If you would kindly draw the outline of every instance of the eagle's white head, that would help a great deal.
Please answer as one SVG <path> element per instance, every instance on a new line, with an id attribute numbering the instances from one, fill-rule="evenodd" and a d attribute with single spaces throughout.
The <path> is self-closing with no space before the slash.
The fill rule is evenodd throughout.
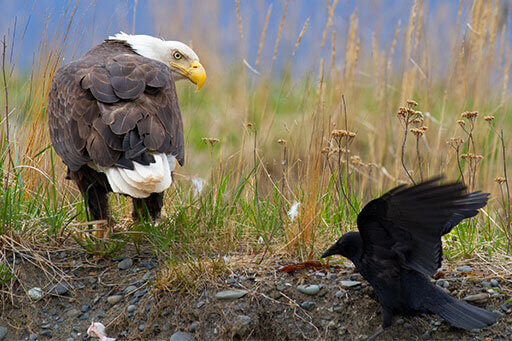
<path id="1" fill-rule="evenodd" d="M 167 41 L 154 37 L 146 35 L 132 35 L 121 32 L 113 36 L 110 36 L 109 39 L 114 40 L 126 41 L 132 48 L 137 53 L 145 57 L 157 60 L 167 65 L 171 68 L 175 80 L 188 79 L 197 85 L 197 92 L 205 84 L 206 74 L 204 67 L 200 64 L 198 56 L 190 47 L 183 43 L 178 41 Z"/>

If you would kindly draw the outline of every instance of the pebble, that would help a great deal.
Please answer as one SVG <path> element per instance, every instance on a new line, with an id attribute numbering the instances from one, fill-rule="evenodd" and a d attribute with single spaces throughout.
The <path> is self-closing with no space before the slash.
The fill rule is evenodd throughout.
<path id="1" fill-rule="evenodd" d="M 114 305 L 121 301 L 122 297 L 121 295 L 112 295 L 114 296 L 110 296 L 107 298 L 107 302 L 112 305 Z"/>
<path id="2" fill-rule="evenodd" d="M 205 305 L 205 301 L 200 301 L 198 302 L 197 302 L 195 307 L 198 309 L 204 306 Z"/>
<path id="3" fill-rule="evenodd" d="M 324 277 L 327 275 L 325 273 L 321 272 L 316 272 L 315 275 L 319 277 Z"/>
<path id="4" fill-rule="evenodd" d="M 412 324 L 408 323 L 404 323 L 404 328 L 408 329 L 412 329 L 413 328 Z"/>
<path id="5" fill-rule="evenodd" d="M 74 308 L 69 310 L 64 314 L 66 318 L 73 319 L 75 319 L 79 314 L 80 316 L 80 311 Z"/>
<path id="6" fill-rule="evenodd" d="M 279 291 L 284 291 L 286 288 L 286 286 L 284 285 L 279 285 L 275 288 Z"/>
<path id="7" fill-rule="evenodd" d="M 353 288 L 361 285 L 361 282 L 357 281 L 349 280 L 344 280 L 340 281 L 341 288 Z"/>
<path id="8" fill-rule="evenodd" d="M 334 273 L 332 273 L 328 275 L 327 278 L 331 280 L 338 278 L 336 277 L 338 276 Z"/>
<path id="9" fill-rule="evenodd" d="M 60 295 L 64 295 L 68 293 L 68 289 L 66 285 L 62 283 L 59 283 L 53 288 L 52 292 L 55 294 Z"/>
<path id="10" fill-rule="evenodd" d="M 126 270 L 132 266 L 133 264 L 133 262 L 131 258 L 126 258 L 119 262 L 118 264 L 118 268 L 121 270 Z"/>
<path id="11" fill-rule="evenodd" d="M 79 321 L 80 320 L 87 320 L 89 318 L 89 314 L 88 313 L 84 313 L 78 316 Z"/>
<path id="12" fill-rule="evenodd" d="M 126 287 L 123 292 L 126 295 L 136 290 L 137 288 L 137 287 L 133 285 L 129 285 L 131 286 Z"/>
<path id="13" fill-rule="evenodd" d="M 449 287 L 449 283 L 447 281 L 443 280 L 439 280 L 435 283 L 440 287 L 444 288 L 448 288 Z"/>
<path id="14" fill-rule="evenodd" d="M 29 297 L 30 297 L 35 300 L 41 299 L 43 297 L 43 293 L 41 288 L 37 287 L 33 287 L 35 288 L 31 288 L 28 292 Z"/>
<path id="15" fill-rule="evenodd" d="M 469 295 L 463 298 L 464 301 L 471 302 L 485 302 L 488 298 L 489 297 L 488 294 L 484 293 L 480 293 L 480 294 Z"/>
<path id="16" fill-rule="evenodd" d="M 172 334 L 170 338 L 170 341 L 194 341 L 194 336 L 191 334 L 184 332 L 177 332 L 173 334 Z"/>
<path id="17" fill-rule="evenodd" d="M 127 312 L 130 313 L 134 312 L 136 310 L 136 306 L 132 304 L 133 305 L 129 305 L 127 308 Z"/>
<path id="18" fill-rule="evenodd" d="M 139 331 L 143 331 L 146 327 L 146 325 L 147 324 L 143 323 L 139 325 L 138 328 Z"/>
<path id="19" fill-rule="evenodd" d="M 29 339 L 32 341 L 37 341 L 37 337 L 36 335 L 31 333 L 29 336 Z"/>
<path id="20" fill-rule="evenodd" d="M 472 267 L 468 265 L 463 265 L 465 266 L 461 266 L 456 269 L 457 271 L 461 272 L 465 272 L 467 273 L 472 272 Z"/>
<path id="21" fill-rule="evenodd" d="M 48 323 L 41 325 L 41 328 L 44 329 L 49 329 L 51 328 L 51 324 L 49 323 Z"/>
<path id="22" fill-rule="evenodd" d="M 0 326 L 0 341 L 4 340 L 6 336 L 8 331 L 6 327 L 2 326 Z"/>
<path id="23" fill-rule="evenodd" d="M 86 304 L 81 307 L 81 312 L 84 313 L 88 311 L 91 307 L 90 305 Z"/>
<path id="24" fill-rule="evenodd" d="M 505 313 L 510 313 L 511 311 L 511 309 L 509 305 L 505 303 L 503 304 L 501 304 L 500 307 Z"/>
<path id="25" fill-rule="evenodd" d="M 236 316 L 233 322 L 232 331 L 235 335 L 242 337 L 246 336 L 250 333 L 250 329 L 251 319 L 249 316 L 245 315 L 240 315 Z"/>
<path id="26" fill-rule="evenodd" d="M 148 270 L 152 270 L 155 266 L 153 262 L 154 261 L 149 260 L 147 261 L 143 261 L 139 264 L 144 267 Z"/>
<path id="27" fill-rule="evenodd" d="M 421 338 L 424 340 L 430 340 L 431 338 L 431 336 L 429 332 L 425 332 L 425 333 L 421 335 Z"/>
<path id="28" fill-rule="evenodd" d="M 314 309 L 316 305 L 315 302 L 311 301 L 306 301 L 300 304 L 300 306 L 304 309 L 310 311 Z"/>
<path id="29" fill-rule="evenodd" d="M 42 336 L 44 336 L 48 338 L 52 338 L 53 335 L 51 331 L 49 330 L 44 330 L 39 334 Z"/>
<path id="30" fill-rule="evenodd" d="M 484 281 L 481 282 L 481 284 L 482 286 L 487 288 L 491 288 L 491 283 L 488 283 L 490 282 L 484 280 Z"/>
<path id="31" fill-rule="evenodd" d="M 495 279 L 491 279 L 490 282 L 491 286 L 493 287 L 497 287 L 499 286 L 499 282 Z"/>
<path id="32" fill-rule="evenodd" d="M 218 292 L 215 296 L 216 299 L 223 300 L 227 300 L 236 299 L 240 298 L 244 296 L 248 293 L 246 290 L 226 290 L 224 291 Z"/>
<path id="33" fill-rule="evenodd" d="M 299 291 L 305 294 L 310 295 L 316 295 L 320 290 L 320 286 L 316 285 L 308 285 L 310 286 L 303 285 L 299 285 L 297 288 Z"/>
<path id="34" fill-rule="evenodd" d="M 339 290 L 335 293 L 335 297 L 337 298 L 341 298 L 344 297 L 345 293 L 344 291 L 340 290 Z"/>
<path id="35" fill-rule="evenodd" d="M 192 322 L 189 328 L 189 330 L 191 333 L 195 333 L 197 331 L 199 324 L 199 322 L 197 321 L 193 321 L 195 322 Z"/>

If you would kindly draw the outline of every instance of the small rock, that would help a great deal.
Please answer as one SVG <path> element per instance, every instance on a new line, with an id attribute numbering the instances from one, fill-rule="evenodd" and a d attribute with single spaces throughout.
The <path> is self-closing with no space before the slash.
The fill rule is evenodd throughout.
<path id="1" fill-rule="evenodd" d="M 37 337 L 36 335 L 31 333 L 29 336 L 30 341 L 37 341 Z"/>
<path id="2" fill-rule="evenodd" d="M 305 294 L 310 295 L 315 295 L 320 291 L 320 287 L 317 285 L 308 285 L 310 286 L 303 285 L 299 285 L 297 288 L 299 291 Z"/>
<path id="3" fill-rule="evenodd" d="M 491 288 L 491 283 L 488 283 L 490 282 L 484 280 L 484 281 L 481 282 L 481 284 L 482 286 L 487 288 Z"/>
<path id="4" fill-rule="evenodd" d="M 469 295 L 463 298 L 464 301 L 471 302 L 484 302 L 488 300 L 489 295 L 485 293 L 481 293 L 479 294 Z"/>
<path id="5" fill-rule="evenodd" d="M 279 291 L 284 291 L 286 288 L 286 286 L 284 285 L 279 285 L 275 288 Z"/>
<path id="6" fill-rule="evenodd" d="M 457 271 L 461 272 L 465 272 L 467 273 L 472 272 L 472 267 L 468 265 L 463 265 L 465 266 L 461 266 L 456 269 Z"/>
<path id="7" fill-rule="evenodd" d="M 241 337 L 247 336 L 250 332 L 251 330 L 250 326 L 251 322 L 251 318 L 249 316 L 245 315 L 238 315 L 233 322 L 232 331 L 234 335 L 237 335 Z"/>
<path id="8" fill-rule="evenodd" d="M 345 292 L 341 290 L 339 290 L 335 293 L 335 297 L 337 298 L 341 298 L 345 296 Z"/>
<path id="9" fill-rule="evenodd" d="M 147 324 L 143 323 L 139 325 L 138 328 L 139 331 L 143 331 L 146 327 L 146 325 Z"/>
<path id="10" fill-rule="evenodd" d="M 143 261 L 139 264 L 144 267 L 148 270 L 152 270 L 155 266 L 153 262 L 154 261 L 149 260 L 147 261 Z"/>
<path id="11" fill-rule="evenodd" d="M 495 279 L 491 279 L 490 282 L 491 286 L 493 287 L 497 287 L 499 286 L 499 282 Z"/>
<path id="12" fill-rule="evenodd" d="M 505 303 L 503 304 L 501 304 L 500 307 L 505 313 L 510 313 L 511 311 L 511 309 L 509 305 Z"/>
<path id="13" fill-rule="evenodd" d="M 84 313 L 78 316 L 79 321 L 80 320 L 87 320 L 89 318 L 89 314 L 88 313 Z"/>
<path id="14" fill-rule="evenodd" d="M 341 288 L 353 288 L 361 285 L 361 282 L 357 281 L 349 280 L 344 280 L 340 281 Z"/>
<path id="15" fill-rule="evenodd" d="M 431 336 L 429 332 L 428 331 L 426 332 L 425 333 L 421 335 L 421 338 L 424 340 L 430 340 L 431 338 Z"/>
<path id="16" fill-rule="evenodd" d="M 53 335 L 51 331 L 49 330 L 45 330 L 41 331 L 40 335 L 43 336 L 47 337 L 48 338 L 52 338 Z"/>
<path id="17" fill-rule="evenodd" d="M 71 309 L 70 309 L 64 313 L 64 317 L 65 316 L 71 320 L 75 319 L 79 314 L 80 316 L 80 311 L 77 309 L 73 309 L 75 308 Z"/>
<path id="18" fill-rule="evenodd" d="M 0 341 L 4 340 L 4 339 L 6 336 L 8 331 L 6 327 L 2 326 L 0 326 Z"/>
<path id="19" fill-rule="evenodd" d="M 43 293 L 41 288 L 37 287 L 33 287 L 35 288 L 31 288 L 28 292 L 29 297 L 35 300 L 41 299 L 43 297 Z"/>
<path id="20" fill-rule="evenodd" d="M 396 323 L 399 325 L 401 325 L 405 323 L 404 319 L 400 318 L 396 320 Z"/>
<path id="21" fill-rule="evenodd" d="M 121 295 L 112 295 L 114 296 L 110 296 L 107 298 L 107 302 L 112 305 L 114 305 L 121 301 L 122 297 Z"/>
<path id="22" fill-rule="evenodd" d="M 88 311 L 91 307 L 90 305 L 86 304 L 81 307 L 81 312 L 84 313 Z"/>
<path id="23" fill-rule="evenodd" d="M 447 281 L 443 280 L 439 280 L 435 283 L 440 287 L 444 288 L 448 288 L 449 287 L 449 283 Z"/>
<path id="24" fill-rule="evenodd" d="M 236 279 L 234 278 L 228 278 L 226 281 L 227 284 L 232 284 L 236 282 Z"/>
<path id="25" fill-rule="evenodd" d="M 316 305 L 315 302 L 311 301 L 306 301 L 300 304 L 300 306 L 304 309 L 310 311 L 314 309 Z"/>
<path id="26" fill-rule="evenodd" d="M 133 262 L 131 258 L 126 258 L 119 262 L 118 264 L 118 268 L 121 270 L 125 270 L 129 268 L 133 265 Z"/>
<path id="27" fill-rule="evenodd" d="M 137 288 L 136 286 L 132 285 L 131 285 L 127 287 L 123 290 L 124 295 L 125 294 L 126 295 L 136 290 Z"/>
<path id="28" fill-rule="evenodd" d="M 197 321 L 193 321 L 195 322 L 192 322 L 189 328 L 189 330 L 191 333 L 195 333 L 196 332 L 199 325 L 199 322 Z"/>
<path id="29" fill-rule="evenodd" d="M 130 313 L 134 312 L 136 310 L 136 306 L 132 304 L 133 305 L 129 305 L 127 308 L 127 312 Z"/>
<path id="30" fill-rule="evenodd" d="M 244 296 L 248 293 L 246 290 L 226 290 L 224 291 L 218 292 L 215 296 L 216 299 L 223 300 L 229 300 L 236 299 L 240 298 Z"/>
<path id="31" fill-rule="evenodd" d="M 41 325 L 41 328 L 44 329 L 49 329 L 51 328 L 51 324 L 49 323 L 48 323 Z"/>
<path id="32" fill-rule="evenodd" d="M 194 336 L 191 334 L 185 332 L 181 332 L 181 331 L 180 332 L 176 332 L 170 336 L 170 341 L 194 341 Z"/>
<path id="33" fill-rule="evenodd" d="M 408 329 L 412 329 L 413 328 L 412 324 L 408 323 L 404 323 L 404 328 Z"/>
<path id="34" fill-rule="evenodd" d="M 319 277 L 324 277 L 327 275 L 325 273 L 321 272 L 316 272 L 315 275 Z"/>
<path id="35" fill-rule="evenodd" d="M 205 305 L 205 301 L 200 301 L 198 302 L 197 302 L 195 307 L 198 309 L 204 306 Z"/>
<path id="36" fill-rule="evenodd" d="M 68 293 L 68 289 L 66 285 L 62 283 L 59 283 L 52 289 L 52 293 L 59 295 L 64 295 Z"/>

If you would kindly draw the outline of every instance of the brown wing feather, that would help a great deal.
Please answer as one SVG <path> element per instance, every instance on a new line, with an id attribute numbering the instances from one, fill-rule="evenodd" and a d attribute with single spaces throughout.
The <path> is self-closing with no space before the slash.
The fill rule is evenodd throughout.
<path id="1" fill-rule="evenodd" d="M 120 164 L 124 167 L 133 167 L 132 161 L 146 164 L 155 160 L 148 152 L 161 152 L 175 155 L 181 165 L 184 161 L 184 145 L 182 121 L 175 87 L 171 72 L 165 64 L 143 57 L 135 53 L 123 43 L 112 41 L 106 41 L 87 53 L 84 57 L 61 68 L 54 77 L 48 101 L 49 127 L 53 145 L 56 151 L 72 171 L 76 171 L 83 165 L 91 161 L 100 166 L 107 167 Z"/>

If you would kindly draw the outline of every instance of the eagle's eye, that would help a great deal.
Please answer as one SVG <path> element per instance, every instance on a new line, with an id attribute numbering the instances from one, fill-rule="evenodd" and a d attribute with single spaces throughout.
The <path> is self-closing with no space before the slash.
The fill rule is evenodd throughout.
<path id="1" fill-rule="evenodd" d="M 177 60 L 180 60 L 182 58 L 182 54 L 180 52 L 176 51 L 173 54 L 173 58 Z"/>

